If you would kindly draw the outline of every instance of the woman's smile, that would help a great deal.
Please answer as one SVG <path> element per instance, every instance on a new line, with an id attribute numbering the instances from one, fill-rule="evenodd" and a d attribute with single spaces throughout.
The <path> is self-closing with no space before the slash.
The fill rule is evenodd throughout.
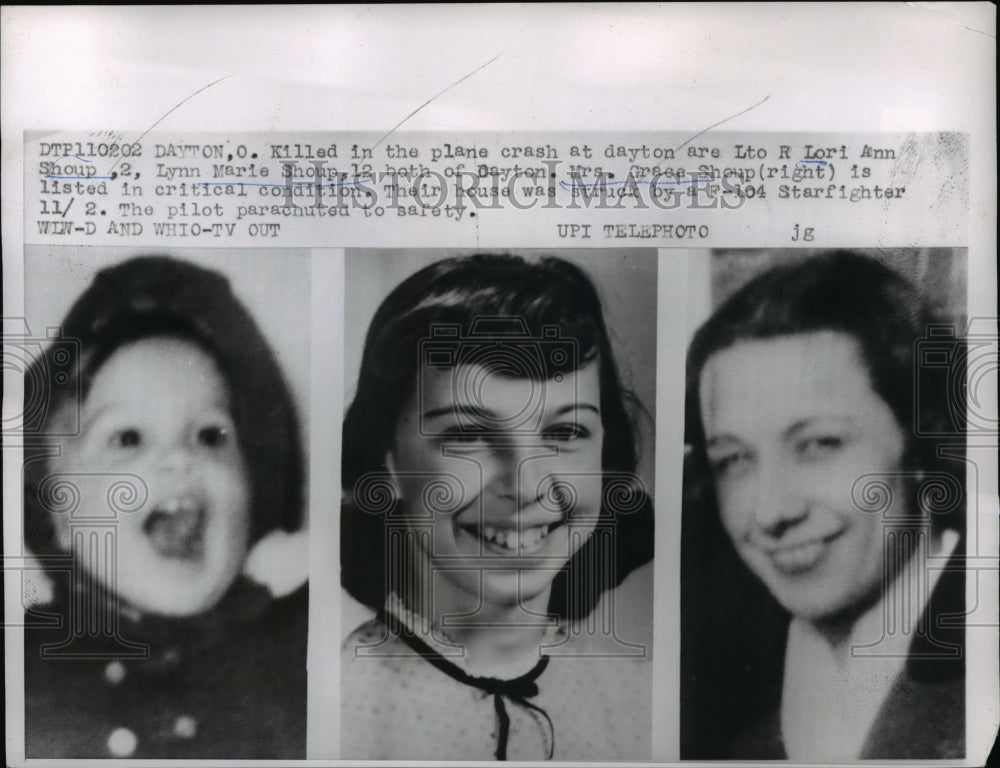
<path id="1" fill-rule="evenodd" d="M 887 404 L 874 392 L 854 338 L 839 332 L 817 332 L 742 342 L 714 353 L 706 362 L 700 381 L 702 416 L 722 521 L 740 556 L 789 612 L 804 619 L 820 619 L 868 604 L 883 588 L 885 552 L 891 529 L 884 516 L 908 508 L 907 490 L 902 481 L 904 434 Z M 893 506 L 881 515 L 859 508 L 851 493 L 858 481 L 873 472 L 883 477 Z"/>
<path id="2" fill-rule="evenodd" d="M 765 554 L 769 557 L 776 571 L 790 577 L 805 575 L 817 569 L 826 560 L 840 533 L 831 536 L 815 538 L 797 543 L 788 543 L 764 549 Z"/>

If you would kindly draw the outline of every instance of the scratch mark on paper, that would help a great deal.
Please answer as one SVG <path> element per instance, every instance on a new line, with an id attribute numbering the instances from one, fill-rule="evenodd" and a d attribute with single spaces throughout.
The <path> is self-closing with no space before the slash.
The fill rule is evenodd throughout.
<path id="1" fill-rule="evenodd" d="M 678 151 L 692 141 L 711 130 L 725 123 L 751 111 L 765 103 L 769 98 L 769 94 L 760 101 L 751 106 L 744 109 L 711 125 L 682 142 L 674 151 Z"/>
<path id="2" fill-rule="evenodd" d="M 372 145 L 371 150 L 379 145 L 404 123 L 436 99 L 494 62 L 503 54 L 503 50 L 491 59 L 434 95 L 402 119 Z"/>
<path id="3" fill-rule="evenodd" d="M 165 113 L 134 141 L 138 144 L 141 140 L 159 124 L 171 114 L 187 102 L 199 94 L 211 87 L 228 78 L 233 76 L 233 72 L 220 78 L 200 88 L 179 102 Z M 112 166 L 108 173 L 110 174 L 123 158 L 119 157 Z"/>
<path id="4" fill-rule="evenodd" d="M 990 38 L 995 40 L 996 36 L 985 31 L 973 28 L 968 26 L 964 26 L 965 29 L 971 31 L 984 35 Z"/>
<path id="5" fill-rule="evenodd" d="M 953 7 L 947 4 L 940 3 L 908 2 L 907 5 L 916 10 L 920 10 L 939 14 L 946 13 L 950 13 L 953 15 L 958 15 Z M 966 30 L 978 33 L 995 40 L 996 36 L 986 31 L 974 28 L 956 20 L 955 19 L 941 19 L 946 23 L 961 27 Z"/>

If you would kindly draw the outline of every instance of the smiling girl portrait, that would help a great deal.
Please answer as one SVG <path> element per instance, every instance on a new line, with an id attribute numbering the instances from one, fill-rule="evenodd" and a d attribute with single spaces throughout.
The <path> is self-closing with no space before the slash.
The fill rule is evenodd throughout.
<path id="1" fill-rule="evenodd" d="M 629 327 L 609 328 L 595 282 L 572 258 L 480 254 L 431 260 L 390 289 L 368 325 L 355 394 L 345 416 L 343 445 L 342 584 L 360 608 L 342 648 L 342 757 L 357 759 L 650 759 L 650 658 L 652 521 L 651 480 L 638 475 L 639 445 L 636 420 L 645 416 L 626 382 L 616 353 Z M 655 308 L 655 255 L 591 256 L 602 276 L 625 270 L 634 283 L 648 286 L 633 301 Z M 654 347 L 639 334 L 630 340 L 631 364 L 652 363 Z M 621 620 L 626 613 L 644 617 L 639 622 Z"/>

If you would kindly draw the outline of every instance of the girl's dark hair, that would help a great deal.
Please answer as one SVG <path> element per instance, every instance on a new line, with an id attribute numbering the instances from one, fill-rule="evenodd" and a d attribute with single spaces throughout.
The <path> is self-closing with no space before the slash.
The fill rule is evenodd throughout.
<path id="1" fill-rule="evenodd" d="M 27 545 L 38 554 L 56 551 L 48 508 L 39 495 L 53 449 L 44 444 L 52 429 L 62 429 L 53 419 L 62 414 L 72 433 L 96 373 L 115 351 L 125 344 L 151 337 L 172 337 L 195 343 L 214 359 L 229 388 L 231 410 L 251 489 L 251 541 L 255 541 L 273 529 L 295 530 L 302 524 L 304 462 L 299 423 L 292 396 L 272 350 L 246 308 L 233 294 L 228 281 L 222 274 L 168 256 L 138 257 L 101 271 L 72 306 L 61 327 L 61 335 L 33 364 L 25 376 L 25 434 L 35 438 L 25 450 L 25 536 Z"/>
<path id="2" fill-rule="evenodd" d="M 394 585 L 386 583 L 385 524 L 383 517 L 360 511 L 351 500 L 360 479 L 386 471 L 385 461 L 403 405 L 415 391 L 422 363 L 440 364 L 441 356 L 435 357 L 435 340 L 447 339 L 452 365 L 474 360 L 498 374 L 518 378 L 536 376 L 547 379 L 559 373 L 576 370 L 596 360 L 598 365 L 603 429 L 602 464 L 605 474 L 632 475 L 638 463 L 635 430 L 628 406 L 636 399 L 622 384 L 603 315 L 601 302 L 592 281 L 579 267 L 553 256 L 530 262 L 516 255 L 479 254 L 441 260 L 422 269 L 399 284 L 380 305 L 367 332 L 355 397 L 347 411 L 343 428 L 342 487 L 347 497 L 342 516 L 342 586 L 370 607 L 380 607 Z M 624 550 L 613 565 L 605 563 L 593 577 L 601 581 L 585 601 L 567 594 L 567 572 L 562 573 L 554 586 L 552 611 L 564 615 L 589 613 L 603 589 L 616 585 L 631 569 L 651 558 L 651 534 L 647 529 L 648 541 L 629 541 L 628 530 L 641 524 L 651 528 L 651 509 L 645 497 L 637 507 L 644 511 L 619 517 L 607 503 L 601 514 L 618 520 L 616 548 Z M 526 363 L 518 363 L 519 354 L 483 354 L 498 343 L 503 349 L 529 351 Z M 570 563 L 569 572 L 584 562 L 586 545 Z"/>

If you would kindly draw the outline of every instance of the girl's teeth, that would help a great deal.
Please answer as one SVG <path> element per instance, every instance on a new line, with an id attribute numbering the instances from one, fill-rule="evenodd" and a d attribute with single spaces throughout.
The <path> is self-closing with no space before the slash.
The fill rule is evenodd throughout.
<path id="1" fill-rule="evenodd" d="M 482 531 L 482 538 L 492 545 L 501 547 L 510 552 L 530 552 L 538 548 L 549 533 L 549 525 L 529 528 L 520 532 L 513 530 L 499 530 L 492 526 L 483 526 Z"/>
<path id="2" fill-rule="evenodd" d="M 530 551 L 538 547 L 547 535 L 549 530 L 546 526 L 528 529 L 522 532 L 521 539 L 521 548 Z"/>

